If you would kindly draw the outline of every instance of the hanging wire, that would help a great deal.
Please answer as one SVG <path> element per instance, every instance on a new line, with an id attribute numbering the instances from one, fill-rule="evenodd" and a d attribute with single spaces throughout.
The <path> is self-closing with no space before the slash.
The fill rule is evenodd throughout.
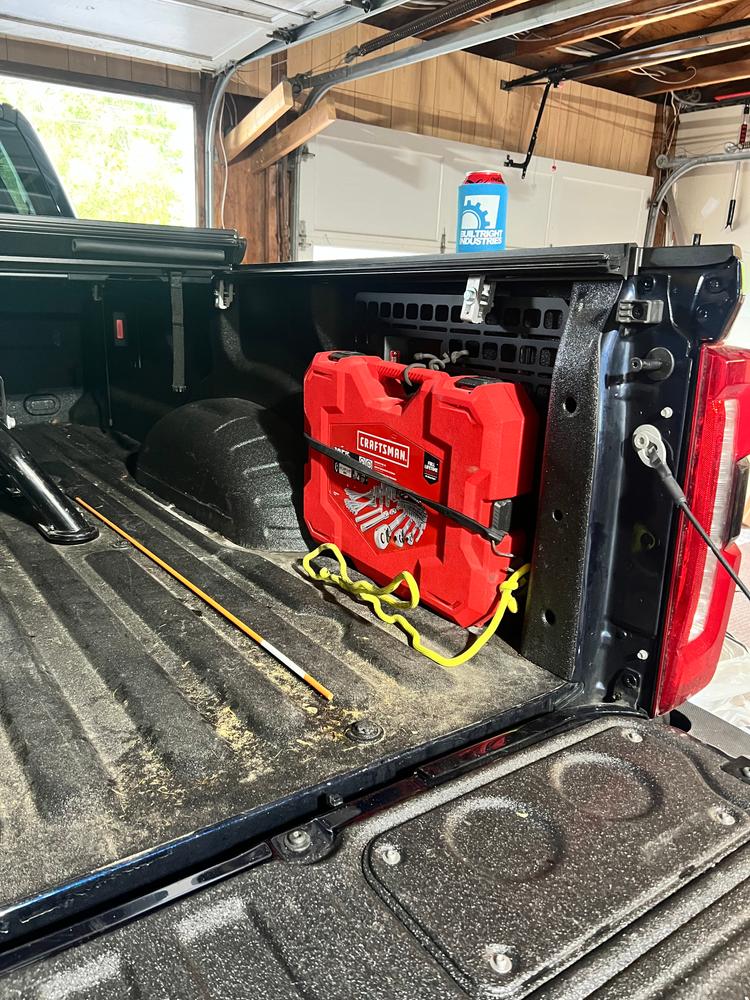
<path id="1" fill-rule="evenodd" d="M 697 75 L 697 70 L 695 66 L 688 66 L 685 71 L 691 71 L 691 75 L 681 80 L 670 78 L 666 69 L 655 67 L 650 72 L 643 67 L 629 68 L 628 72 L 635 75 L 641 75 L 646 76 L 661 83 L 671 83 L 677 86 L 682 86 L 692 80 Z"/>

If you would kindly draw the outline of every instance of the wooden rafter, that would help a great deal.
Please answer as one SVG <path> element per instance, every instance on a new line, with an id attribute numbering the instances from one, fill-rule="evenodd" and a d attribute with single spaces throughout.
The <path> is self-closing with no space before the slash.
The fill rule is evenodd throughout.
<path id="1" fill-rule="evenodd" d="M 658 42 L 655 47 L 649 46 L 648 50 L 625 51 L 608 55 L 605 61 L 594 61 L 588 66 L 584 60 L 579 66 L 575 66 L 568 75 L 568 78 L 583 81 L 614 75 L 622 72 L 660 66 L 670 63 L 694 59 L 703 55 L 713 58 L 723 52 L 750 47 L 750 21 L 740 26 L 736 26 L 708 35 L 701 35 L 691 39 L 675 40 L 673 45 L 668 38 Z"/>
<path id="2" fill-rule="evenodd" d="M 717 13 L 706 13 L 703 23 L 705 27 L 718 25 L 742 19 L 750 16 L 750 0 L 745 0 L 745 2 L 733 3 L 727 8 Z M 618 40 L 622 46 L 631 44 L 637 36 L 643 37 L 643 31 L 644 25 L 633 25 Z M 654 40 L 660 37 L 668 37 L 671 25 L 671 18 L 667 17 L 667 23 L 662 23 L 661 30 L 648 31 L 648 40 Z"/>
<path id="3" fill-rule="evenodd" d="M 715 8 L 737 7 L 731 0 L 697 0 L 693 3 L 688 3 L 682 8 L 664 13 L 661 7 L 669 7 L 668 3 L 660 5 L 657 0 L 636 0 L 638 1 L 594 13 L 578 19 L 569 29 L 555 38 L 538 39 L 516 42 L 512 54 L 520 58 L 543 55 L 560 46 L 572 45 L 617 32 L 663 21 L 669 21 Z M 745 14 L 731 15 L 730 20 L 741 19 Z"/>
<path id="4" fill-rule="evenodd" d="M 743 0 L 743 2 L 737 2 L 732 4 L 730 9 L 712 18 L 708 23 L 714 25 L 750 17 L 750 0 Z"/>

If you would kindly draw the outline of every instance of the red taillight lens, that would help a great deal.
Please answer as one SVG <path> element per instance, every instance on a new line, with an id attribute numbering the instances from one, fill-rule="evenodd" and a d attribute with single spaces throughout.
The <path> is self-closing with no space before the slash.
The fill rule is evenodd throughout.
<path id="1" fill-rule="evenodd" d="M 698 388 L 684 488 L 691 509 L 736 571 L 739 567 L 740 553 L 733 540 L 739 528 L 735 514 L 745 498 L 738 493 L 741 471 L 740 461 L 750 453 L 750 351 L 708 345 L 701 350 Z M 665 636 L 656 689 L 655 710 L 658 715 L 667 712 L 704 687 L 712 679 L 719 657 L 736 586 L 686 519 L 681 515 L 675 551 L 674 570 L 665 623 Z"/>

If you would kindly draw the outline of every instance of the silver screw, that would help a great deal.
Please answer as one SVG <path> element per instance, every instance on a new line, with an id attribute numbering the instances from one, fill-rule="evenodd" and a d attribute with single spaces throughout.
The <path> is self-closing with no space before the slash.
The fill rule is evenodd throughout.
<path id="1" fill-rule="evenodd" d="M 625 730 L 623 733 L 624 737 L 630 741 L 637 744 L 643 742 L 643 736 L 635 730 Z"/>
<path id="2" fill-rule="evenodd" d="M 648 651 L 645 649 L 639 649 L 636 655 L 639 660 L 644 661 L 648 659 L 649 655 Z"/>
<path id="3" fill-rule="evenodd" d="M 398 865 L 401 860 L 401 856 L 400 851 L 395 847 L 389 846 L 382 849 L 381 856 L 385 864 L 392 867 Z"/>
<path id="4" fill-rule="evenodd" d="M 508 975 L 513 969 L 513 958 L 505 951 L 499 949 L 491 951 L 489 958 L 489 962 L 492 970 L 501 975 Z"/>
<path id="5" fill-rule="evenodd" d="M 296 853 L 301 853 L 308 850 L 313 842 L 309 834 L 306 830 L 297 829 L 288 833 L 285 838 L 285 842 L 288 849 Z"/>
<path id="6" fill-rule="evenodd" d="M 464 293 L 464 300 L 467 302 L 473 302 L 476 298 L 476 292 L 473 288 L 471 289 L 467 289 Z"/>
<path id="7" fill-rule="evenodd" d="M 735 817 L 727 810 L 721 807 L 718 807 L 713 811 L 713 815 L 716 821 L 725 826 L 730 826 L 735 825 L 736 821 Z"/>
<path id="8" fill-rule="evenodd" d="M 662 418 L 668 419 L 673 416 L 673 410 L 670 406 L 666 406 L 660 411 Z"/>

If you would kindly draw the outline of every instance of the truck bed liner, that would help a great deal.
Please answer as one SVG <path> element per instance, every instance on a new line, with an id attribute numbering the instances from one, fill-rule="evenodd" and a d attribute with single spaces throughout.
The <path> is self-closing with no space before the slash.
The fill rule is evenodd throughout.
<path id="1" fill-rule="evenodd" d="M 18 432 L 18 437 L 69 492 L 77 492 L 235 612 L 334 691 L 335 703 L 328 705 L 106 527 L 95 542 L 75 547 L 51 547 L 21 515 L 17 501 L 7 497 L 0 507 L 0 634 L 5 664 L 0 677 L 0 873 L 1 907 L 67 883 L 82 875 L 240 815 L 257 825 L 223 825 L 224 846 L 261 830 L 260 807 L 283 800 L 292 816 L 291 797 L 301 789 L 318 789 L 309 809 L 326 789 L 351 793 L 375 777 L 385 781 L 399 767 L 492 731 L 501 713 L 544 711 L 570 687 L 496 640 L 472 663 L 451 672 L 433 665 L 361 614 L 344 596 L 323 594 L 299 575 L 297 556 L 240 549 L 186 521 L 138 488 L 126 467 L 127 451 L 101 432 L 84 427 L 41 425 Z M 461 631 L 424 610 L 417 623 L 430 643 L 455 650 Z M 381 741 L 360 745 L 346 736 L 347 726 L 361 717 L 374 720 L 385 730 Z"/>

